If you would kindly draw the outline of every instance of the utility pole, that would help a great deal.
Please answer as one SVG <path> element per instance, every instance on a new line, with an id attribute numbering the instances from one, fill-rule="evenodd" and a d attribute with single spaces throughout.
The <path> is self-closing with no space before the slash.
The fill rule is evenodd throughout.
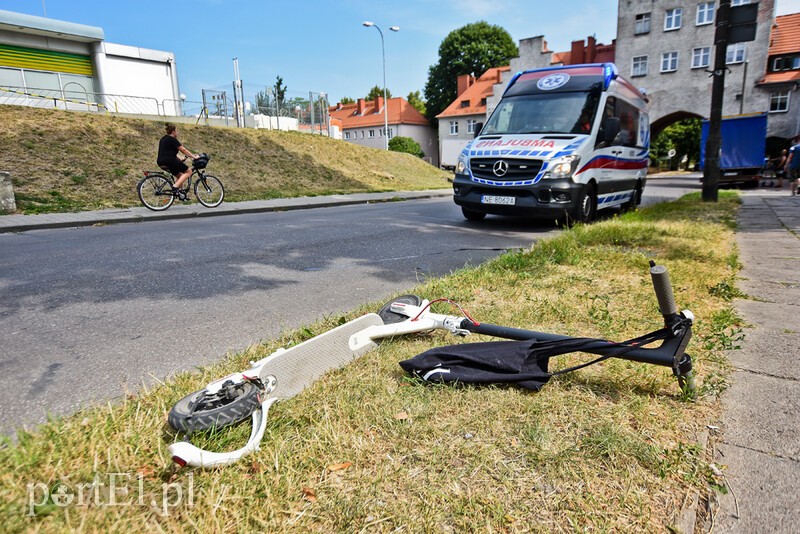
<path id="1" fill-rule="evenodd" d="M 710 115 L 709 120 L 709 131 L 706 143 L 704 171 L 702 193 L 702 200 L 708 202 L 717 202 L 720 171 L 721 130 L 721 121 L 724 91 L 724 85 L 728 39 L 730 0 L 721 0 L 716 14 L 715 47 L 715 59 L 714 64 Z"/>
<path id="2" fill-rule="evenodd" d="M 720 0 L 716 15 L 715 46 L 715 59 L 714 64 L 711 105 L 709 121 L 709 131 L 705 149 L 705 157 L 702 196 L 702 201 L 718 202 L 718 189 L 720 173 L 720 155 L 722 146 L 721 127 L 727 52 L 728 44 L 754 41 L 756 37 L 759 5 L 757 2 L 731 7 L 731 0 Z M 743 66 L 742 100 L 740 104 L 740 114 L 743 110 L 746 85 L 747 60 L 745 56 Z"/>

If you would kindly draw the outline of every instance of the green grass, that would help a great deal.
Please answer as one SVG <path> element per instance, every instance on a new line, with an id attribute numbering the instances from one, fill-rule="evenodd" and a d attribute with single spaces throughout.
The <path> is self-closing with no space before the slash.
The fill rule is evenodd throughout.
<path id="1" fill-rule="evenodd" d="M 32 433 L 20 432 L 18 443 L 7 443 L 0 454 L 0 511 L 6 531 L 198 531 L 339 532 L 590 531 L 667 532 L 692 493 L 708 486 L 708 469 L 698 435 L 719 413 L 718 397 L 730 371 L 725 355 L 741 322 L 731 310 L 729 285 L 737 273 L 732 225 L 738 205 L 738 197 L 724 193 L 713 205 L 693 197 L 587 226 L 579 226 L 522 251 L 507 253 L 493 261 L 432 280 L 412 290 L 425 298 L 448 297 L 461 303 L 479 321 L 568 334 L 626 339 L 662 326 L 648 273 L 649 258 L 668 266 L 679 307 L 692 309 L 697 319 L 688 352 L 693 356 L 701 396 L 695 403 L 684 400 L 669 369 L 614 359 L 551 380 L 539 394 L 508 387 L 424 385 L 404 374 L 397 363 L 432 347 L 461 342 L 442 332 L 387 340 L 343 370 L 331 372 L 301 394 L 273 406 L 261 450 L 235 465 L 213 470 L 178 470 L 168 458 L 167 447 L 177 436 L 165 425 L 168 408 L 182 396 L 281 347 L 295 344 L 383 304 L 374 302 L 343 317 L 336 316 L 265 342 L 198 372 L 186 373 L 120 401 L 48 423 Z M 97 479 L 108 492 L 108 473 L 126 474 L 133 504 L 108 507 L 108 496 L 101 492 L 99 502 L 86 495 L 83 505 L 59 506 L 43 497 L 63 483 L 73 492 Z M 249 434 L 249 423 L 192 438 L 196 444 L 218 451 L 241 446 Z M 588 355 L 564 355 L 550 362 L 553 370 L 587 360 Z M 27 488 L 43 488 L 30 505 Z M 164 490 L 176 506 L 162 507 Z M 437 302 L 435 310 L 449 314 L 448 305 Z M 177 486 L 185 497 L 177 503 Z"/>

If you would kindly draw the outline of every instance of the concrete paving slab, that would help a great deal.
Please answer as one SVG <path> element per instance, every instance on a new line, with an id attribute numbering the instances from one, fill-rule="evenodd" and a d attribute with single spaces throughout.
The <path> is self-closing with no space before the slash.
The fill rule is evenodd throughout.
<path id="1" fill-rule="evenodd" d="M 800 328 L 793 325 L 795 330 L 788 334 L 783 327 L 776 326 L 771 329 L 767 329 L 760 327 L 746 329 L 743 349 L 731 352 L 730 357 L 731 362 L 739 369 L 775 377 L 800 381 L 800 366 L 797 361 L 800 356 Z"/>
<path id="2" fill-rule="evenodd" d="M 727 469 L 726 478 L 732 490 L 718 496 L 719 506 L 715 514 L 714 533 L 759 533 L 792 534 L 797 533 L 800 522 L 800 509 L 798 505 L 797 482 L 800 478 L 800 465 L 797 461 L 778 457 L 729 444 L 718 444 L 716 461 L 719 465 L 743 466 L 743 469 Z"/>
<path id="3" fill-rule="evenodd" d="M 800 426 L 800 381 L 786 379 L 749 372 L 739 371 L 734 374 L 732 384 L 723 399 L 723 406 L 726 414 L 724 424 L 724 442 L 735 446 L 800 462 L 800 441 L 797 436 L 797 430 Z"/>

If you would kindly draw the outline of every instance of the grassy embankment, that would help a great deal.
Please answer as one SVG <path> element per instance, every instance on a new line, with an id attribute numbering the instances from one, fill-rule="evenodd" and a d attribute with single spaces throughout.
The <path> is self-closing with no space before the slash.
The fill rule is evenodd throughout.
<path id="1" fill-rule="evenodd" d="M 0 450 L 0 515 L 6 530 L 134 532 L 241 531 L 295 532 L 422 531 L 599 531 L 668 532 L 695 491 L 705 491 L 714 480 L 699 435 L 716 419 L 729 368 L 724 352 L 737 342 L 738 321 L 730 305 L 739 264 L 733 238 L 737 196 L 723 192 L 719 203 L 702 203 L 697 195 L 590 225 L 575 227 L 528 250 L 508 253 L 486 264 L 427 282 L 413 291 L 427 298 L 447 297 L 462 303 L 478 321 L 577 335 L 627 339 L 662 326 L 646 268 L 650 257 L 669 267 L 679 306 L 696 313 L 695 335 L 689 346 L 698 377 L 699 399 L 694 403 L 682 397 L 669 369 L 615 359 L 554 379 L 538 394 L 507 387 L 426 386 L 406 376 L 396 363 L 434 346 L 458 342 L 442 332 L 387 341 L 341 371 L 332 372 L 297 397 L 274 405 L 261 451 L 234 465 L 214 470 L 177 469 L 168 456 L 167 445 L 177 437 L 165 425 L 168 408 L 187 393 L 282 346 L 291 345 L 377 307 L 380 303 L 286 334 L 198 372 L 187 373 L 124 400 L 49 423 Z M 246 441 L 250 426 L 246 424 L 194 439 L 196 443 L 217 450 L 232 449 Z M 585 354 L 554 359 L 551 370 L 586 360 Z M 116 506 L 109 506 L 110 474 L 116 474 Z M 66 506 L 58 490 L 74 499 Z"/>
<path id="2" fill-rule="evenodd" d="M 1 170 L 11 172 L 19 213 L 79 211 L 140 205 L 135 190 L 142 170 L 154 170 L 158 139 L 164 134 L 163 122 L 102 115 L 0 105 L 0 138 Z M 291 132 L 179 125 L 179 140 L 195 152 L 207 152 L 213 157 L 207 171 L 223 180 L 226 190 L 226 201 L 235 201 L 345 193 L 448 188 L 448 174 L 411 155 L 366 148 L 318 136 Z"/>

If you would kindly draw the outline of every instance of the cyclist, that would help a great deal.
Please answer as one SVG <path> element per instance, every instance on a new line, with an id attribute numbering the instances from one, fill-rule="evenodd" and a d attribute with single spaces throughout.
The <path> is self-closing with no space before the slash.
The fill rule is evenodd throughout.
<path id="1" fill-rule="evenodd" d="M 160 139 L 157 159 L 157 163 L 160 168 L 167 170 L 175 176 L 176 180 L 173 186 L 173 190 L 178 198 L 183 201 L 187 200 L 186 193 L 180 190 L 183 184 L 192 174 L 191 170 L 184 162 L 185 160 L 178 159 L 178 152 L 182 153 L 189 158 L 196 159 L 198 156 L 194 154 L 183 146 L 181 142 L 177 139 L 177 128 L 175 124 L 169 123 L 165 123 L 166 134 Z"/>

